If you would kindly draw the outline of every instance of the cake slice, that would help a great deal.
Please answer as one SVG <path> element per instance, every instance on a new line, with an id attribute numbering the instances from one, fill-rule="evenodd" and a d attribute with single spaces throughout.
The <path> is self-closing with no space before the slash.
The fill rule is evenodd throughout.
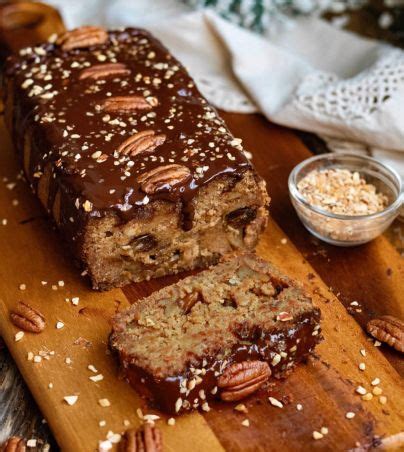
<path id="1" fill-rule="evenodd" d="M 118 353 L 124 376 L 135 389 L 155 402 L 164 411 L 180 414 L 185 411 L 198 408 L 209 410 L 209 399 L 218 398 L 227 401 L 239 400 L 253 393 L 271 377 L 280 378 L 286 376 L 298 362 L 304 360 L 320 340 L 320 311 L 298 284 L 280 273 L 275 267 L 252 254 L 232 255 L 215 267 L 184 279 L 155 293 L 120 313 L 113 320 L 113 329 L 110 339 L 111 348 Z"/>

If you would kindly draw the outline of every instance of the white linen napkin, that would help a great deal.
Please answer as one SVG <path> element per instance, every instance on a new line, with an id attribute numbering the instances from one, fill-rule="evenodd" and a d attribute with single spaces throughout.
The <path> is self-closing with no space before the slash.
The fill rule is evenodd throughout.
<path id="1" fill-rule="evenodd" d="M 404 51 L 370 40 L 366 40 L 334 28 L 321 20 L 312 18 L 297 19 L 288 23 L 283 32 L 278 32 L 276 36 L 262 37 L 230 23 L 211 12 L 190 14 L 170 20 L 158 25 L 152 24 L 151 29 L 188 67 L 205 96 L 216 106 L 225 110 L 249 112 L 256 108 L 267 116 L 272 122 L 299 129 L 318 133 L 337 150 L 343 148 L 367 153 L 392 164 L 404 176 Z M 240 83 L 245 91 L 238 91 Z M 343 145 L 334 139 L 343 140 Z"/>

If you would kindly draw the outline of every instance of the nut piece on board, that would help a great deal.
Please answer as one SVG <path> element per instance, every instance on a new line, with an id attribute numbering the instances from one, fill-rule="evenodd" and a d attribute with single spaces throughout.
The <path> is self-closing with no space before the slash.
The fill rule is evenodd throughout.
<path id="1" fill-rule="evenodd" d="M 146 423 L 144 426 L 137 430 L 133 429 L 127 430 L 124 435 L 121 442 L 119 444 L 119 452 L 162 452 L 162 436 L 160 430 L 152 424 Z"/>
<path id="2" fill-rule="evenodd" d="M 0 448 L 0 452 L 24 452 L 26 451 L 26 447 L 25 440 L 19 437 L 13 436 L 8 439 Z"/>
<path id="3" fill-rule="evenodd" d="M 240 363 L 235 363 L 226 368 L 222 375 L 218 379 L 218 386 L 222 391 L 220 395 L 221 399 L 225 401 L 238 401 L 252 394 L 268 380 L 271 374 L 271 371 L 268 364 L 262 361 L 245 361 Z"/>
<path id="4" fill-rule="evenodd" d="M 404 322 L 399 319 L 389 315 L 374 319 L 373 319 L 367 323 L 367 332 L 375 338 L 381 342 L 386 343 L 400 352 L 404 354 Z"/>
<path id="5" fill-rule="evenodd" d="M 44 316 L 37 310 L 32 307 L 26 303 L 20 301 L 16 306 L 10 313 L 10 318 L 13 324 L 23 330 L 28 332 L 39 333 L 43 331 L 46 325 Z"/>

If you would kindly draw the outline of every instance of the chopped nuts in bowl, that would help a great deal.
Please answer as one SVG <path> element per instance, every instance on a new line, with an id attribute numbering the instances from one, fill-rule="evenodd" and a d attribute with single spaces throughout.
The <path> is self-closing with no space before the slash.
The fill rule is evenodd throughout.
<path id="1" fill-rule="evenodd" d="M 329 153 L 309 158 L 298 165 L 293 169 L 289 177 L 289 189 L 291 200 L 301 221 L 310 232 L 322 240 L 335 245 L 344 246 L 353 246 L 365 243 L 380 235 L 389 226 L 399 213 L 402 202 L 402 184 L 401 179 L 394 169 L 372 158 L 356 154 L 346 153 Z"/>

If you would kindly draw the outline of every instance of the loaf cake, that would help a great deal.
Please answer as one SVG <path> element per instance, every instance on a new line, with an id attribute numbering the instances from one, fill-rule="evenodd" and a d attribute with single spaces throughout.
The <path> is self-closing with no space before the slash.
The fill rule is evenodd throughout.
<path id="1" fill-rule="evenodd" d="M 263 180 L 256 174 L 238 139 L 233 136 L 217 113 L 200 94 L 187 72 L 159 41 L 143 30 L 129 29 L 108 32 L 99 27 L 80 27 L 35 47 L 23 49 L 18 55 L 9 58 L 4 71 L 3 86 L 6 120 L 29 183 L 57 224 L 73 253 L 83 265 L 91 278 L 94 288 L 105 289 L 184 270 L 207 266 L 216 263 L 223 255 L 236 249 L 248 250 L 254 247 L 267 219 L 268 198 Z"/>
<path id="2" fill-rule="evenodd" d="M 228 256 L 216 266 L 156 292 L 115 316 L 109 346 L 118 355 L 123 375 L 137 391 L 154 401 L 164 411 L 179 414 L 198 407 L 209 411 L 209 400 L 216 398 L 226 401 L 237 401 L 253 393 L 271 378 L 284 378 L 297 363 L 305 359 L 321 338 L 319 309 L 313 306 L 311 300 L 297 283 L 284 276 L 270 264 L 250 253 Z"/>

